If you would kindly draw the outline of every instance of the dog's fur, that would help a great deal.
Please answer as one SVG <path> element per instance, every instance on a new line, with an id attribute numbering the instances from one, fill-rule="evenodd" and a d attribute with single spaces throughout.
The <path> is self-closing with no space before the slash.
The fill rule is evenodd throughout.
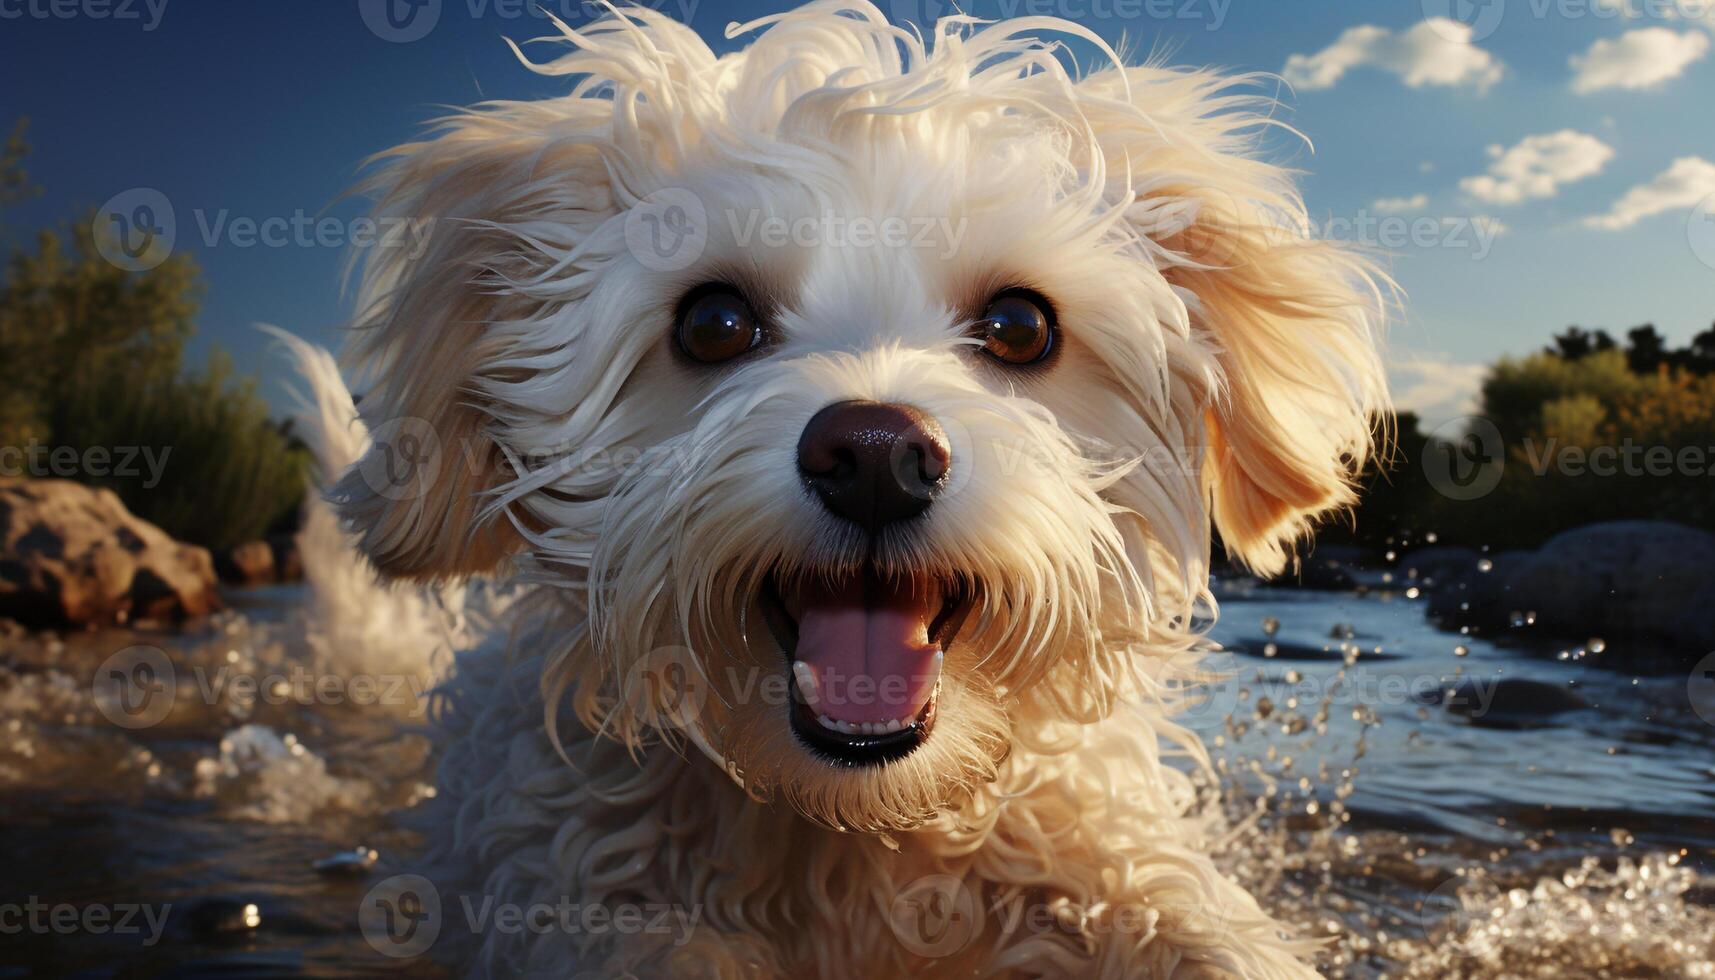
<path id="1" fill-rule="evenodd" d="M 1069 22 L 1033 19 L 989 26 L 949 16 L 924 40 L 858 1 L 816 4 L 742 28 L 749 47 L 718 59 L 690 29 L 646 10 L 626 10 L 558 40 L 566 49 L 535 69 L 574 80 L 564 98 L 482 104 L 385 157 L 370 184 L 382 215 L 435 219 L 424 252 L 378 246 L 365 257 L 354 355 L 371 382 L 361 412 L 372 427 L 420 419 L 439 441 L 422 494 L 379 494 L 357 465 L 330 492 L 365 553 L 385 575 L 431 583 L 516 570 L 533 588 L 508 651 L 466 654 L 444 692 L 439 834 L 436 882 L 508 903 L 665 903 L 699 918 L 688 943 L 645 930 L 477 935 L 476 970 L 655 976 L 1302 976 L 1309 943 L 1291 939 L 1201 853 L 1216 822 L 1170 753 L 1204 765 L 1200 745 L 1170 718 L 1206 644 L 1211 527 L 1236 559 L 1261 572 L 1279 571 L 1316 516 L 1347 503 L 1385 394 L 1376 342 L 1382 303 L 1370 266 L 1339 246 L 1312 239 L 1288 173 L 1253 157 L 1271 103 L 1244 92 L 1257 81 L 1146 65 L 1076 74 L 1046 32 L 1100 41 Z M 895 763 L 849 770 L 827 764 L 793 739 L 780 698 L 762 696 L 787 670 L 756 606 L 765 575 L 848 567 L 869 551 L 882 569 L 978 581 L 979 605 L 947 656 L 938 723 L 923 746 Z M 843 398 L 910 404 L 942 421 L 959 476 L 923 519 L 868 539 L 821 509 L 799 480 L 793 447 L 811 415 Z M 739 283 L 768 308 L 778 336 L 770 348 L 721 367 L 688 364 L 669 341 L 675 306 L 688 289 L 715 278 Z M 1028 285 L 1055 304 L 1063 339 L 1050 364 L 1017 371 L 986 359 L 968 336 L 972 307 L 1003 285 Z M 824 218 L 943 218 L 958 244 L 740 241 L 751 217 Z M 627 215 L 667 193 L 690 195 L 707 213 L 707 248 L 689 268 L 654 270 L 627 247 Z M 944 949 L 911 935 L 927 875 L 968 905 L 930 910 L 970 933 Z M 690 672 L 691 711 L 645 683 L 665 662 Z"/>

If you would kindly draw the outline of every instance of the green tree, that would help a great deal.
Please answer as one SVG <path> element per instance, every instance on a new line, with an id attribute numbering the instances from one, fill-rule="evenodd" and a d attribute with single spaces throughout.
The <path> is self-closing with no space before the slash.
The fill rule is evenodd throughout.
<path id="1" fill-rule="evenodd" d="M 162 381 L 179 373 L 185 344 L 194 333 L 194 320 L 202 288 L 197 267 L 188 256 L 178 255 L 143 273 L 126 272 L 103 259 L 96 249 L 90 220 L 37 234 L 34 251 L 14 250 L 0 282 L 0 348 L 7 352 L 0 382 L 18 397 L 12 411 L 3 420 L 7 431 L 44 440 L 57 436 L 71 415 L 83 413 L 80 401 L 110 396 L 109 385 L 131 386 Z"/>
<path id="2" fill-rule="evenodd" d="M 140 466 L 131 474 L 81 472 L 76 478 L 114 489 L 132 511 L 182 539 L 216 548 L 258 536 L 301 500 L 307 468 L 304 454 L 272 420 L 252 380 L 237 378 L 229 358 L 217 351 L 203 371 L 184 370 L 184 348 L 193 335 L 202 285 L 199 271 L 188 255 L 175 255 L 146 272 L 125 271 L 104 259 L 95 245 L 93 214 L 64 228 L 39 232 L 30 248 L 14 248 L 0 277 L 0 445 L 68 447 L 80 453 L 93 448 L 148 447 L 167 464 L 157 475 Z M 23 165 L 25 145 L 20 124 L 0 154 L 0 205 L 18 200 L 31 186 Z"/>

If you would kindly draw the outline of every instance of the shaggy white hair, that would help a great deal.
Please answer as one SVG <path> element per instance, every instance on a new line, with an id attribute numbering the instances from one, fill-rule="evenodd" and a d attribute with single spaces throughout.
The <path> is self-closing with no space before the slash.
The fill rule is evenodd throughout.
<path id="1" fill-rule="evenodd" d="M 491 931 L 473 938 L 476 970 L 655 976 L 1301 976 L 1311 944 L 1290 938 L 1200 852 L 1216 824 L 1167 752 L 1207 764 L 1196 739 L 1169 719 L 1206 645 L 1211 526 L 1235 558 L 1264 573 L 1281 569 L 1316 515 L 1347 503 L 1386 392 L 1376 344 L 1382 304 L 1370 266 L 1337 245 L 1313 239 L 1288 173 L 1252 156 L 1271 103 L 1246 92 L 1256 81 L 1152 66 L 1107 68 L 1079 78 L 1048 33 L 1101 41 L 1073 23 L 1035 17 L 992 25 L 953 15 L 919 38 L 862 1 L 825 2 L 728 30 L 755 36 L 743 50 L 717 58 L 691 30 L 649 10 L 621 9 L 583 31 L 561 25 L 563 51 L 534 70 L 572 80 L 563 98 L 480 104 L 386 155 L 369 184 L 381 216 L 434 220 L 425 252 L 377 246 L 364 259 L 355 359 L 371 384 L 360 406 L 377 444 L 330 492 L 365 553 L 385 575 L 434 583 L 512 570 L 535 586 L 511 641 L 461 658 L 438 712 L 445 730 L 434 880 L 444 888 L 515 903 L 666 903 L 700 916 L 686 943 L 651 935 Z M 789 673 L 757 606 L 768 576 L 829 575 L 868 559 L 885 572 L 977 583 L 976 611 L 946 657 L 937 725 L 917 751 L 881 766 L 834 767 L 793 739 L 782 702 L 761 693 Z M 944 425 L 959 478 L 921 520 L 865 537 L 818 506 L 795 468 L 798 434 L 821 407 L 847 399 L 910 403 Z M 669 335 L 680 298 L 711 280 L 735 284 L 767 311 L 774 341 L 757 354 L 712 368 L 677 357 Z M 1016 370 L 985 358 L 969 331 L 989 296 L 1023 285 L 1052 301 L 1062 336 L 1051 363 Z M 645 260 L 626 231 L 665 200 L 696 202 L 706 243 L 683 268 Z M 381 492 L 373 475 L 401 425 L 432 438 L 418 493 Z M 831 224 L 869 219 L 958 232 L 936 245 L 832 241 Z M 759 243 L 743 233 L 755 218 L 819 222 L 820 234 Z M 955 944 L 925 942 L 918 921 L 927 908 L 967 931 Z"/>

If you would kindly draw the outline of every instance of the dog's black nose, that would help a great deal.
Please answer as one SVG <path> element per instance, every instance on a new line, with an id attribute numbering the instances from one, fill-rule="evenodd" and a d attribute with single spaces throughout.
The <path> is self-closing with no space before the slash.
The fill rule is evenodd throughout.
<path id="1" fill-rule="evenodd" d="M 909 406 L 863 401 L 844 401 L 824 407 L 806 424 L 797 447 L 799 468 L 805 480 L 829 510 L 873 532 L 890 523 L 921 514 L 945 483 L 952 457 L 945 432 L 933 418 Z"/>

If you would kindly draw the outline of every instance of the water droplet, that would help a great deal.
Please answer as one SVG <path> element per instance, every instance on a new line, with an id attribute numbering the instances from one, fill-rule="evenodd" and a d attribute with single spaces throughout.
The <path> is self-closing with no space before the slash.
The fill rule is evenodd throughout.
<path id="1" fill-rule="evenodd" d="M 1483 558 L 1477 562 L 1477 568 L 1479 572 L 1487 573 L 1493 570 L 1493 563 L 1491 559 Z"/>
<path id="2" fill-rule="evenodd" d="M 1589 652 L 1593 654 L 1601 654 L 1606 650 L 1605 640 L 1599 637 L 1589 639 L 1586 645 Z"/>
<path id="3" fill-rule="evenodd" d="M 1280 627 L 1280 623 L 1277 617 L 1270 616 L 1263 619 L 1261 624 L 1264 634 L 1271 637 L 1276 635 Z"/>
<path id="4" fill-rule="evenodd" d="M 1462 644 L 1454 646 L 1453 651 L 1454 655 L 1458 657 L 1464 657 L 1469 655 L 1469 648 Z"/>

